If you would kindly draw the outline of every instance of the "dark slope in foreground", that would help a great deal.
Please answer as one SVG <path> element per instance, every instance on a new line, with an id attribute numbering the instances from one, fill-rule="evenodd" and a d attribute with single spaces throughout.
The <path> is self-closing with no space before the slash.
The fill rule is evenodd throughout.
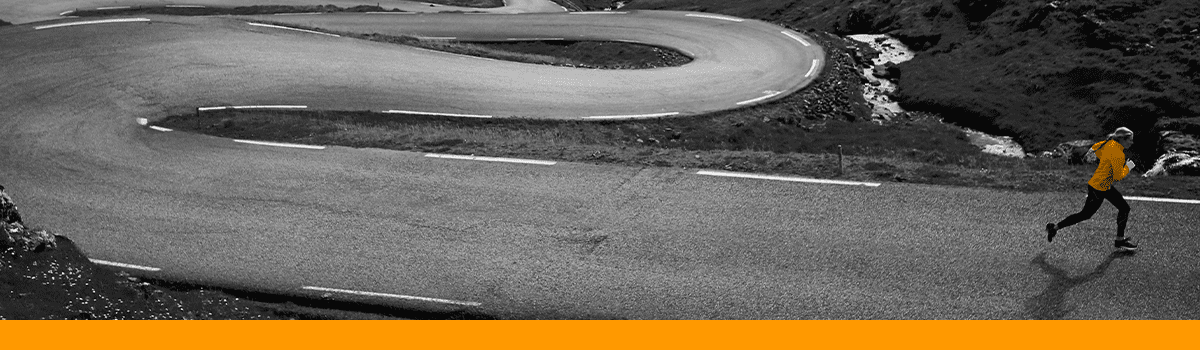
<path id="1" fill-rule="evenodd" d="M 1140 145 L 1157 145 L 1158 137 L 1153 125 L 1161 119 L 1200 115 L 1200 61 L 1200 31 L 1200 2 L 1187 0 L 1055 1 L 1008 0 L 1004 1 L 943 0 L 939 1 L 815 0 L 778 1 L 772 0 L 721 1 L 715 0 L 636 0 L 627 8 L 695 10 L 780 22 L 801 28 L 812 28 L 837 34 L 884 33 L 894 35 L 919 52 L 914 60 L 901 64 L 898 98 L 906 109 L 940 113 L 947 121 L 993 133 L 1013 136 L 1030 151 L 1046 150 L 1064 141 L 1097 137 L 1118 126 L 1127 126 L 1137 131 Z M 1138 151 L 1146 159 L 1157 157 L 1155 147 L 1142 147 Z"/>

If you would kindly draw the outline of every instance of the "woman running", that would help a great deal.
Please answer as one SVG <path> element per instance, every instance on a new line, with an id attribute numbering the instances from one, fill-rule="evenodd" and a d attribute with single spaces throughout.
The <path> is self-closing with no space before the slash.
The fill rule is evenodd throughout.
<path id="1" fill-rule="evenodd" d="M 1118 209 L 1117 220 L 1117 234 L 1114 247 L 1121 250 L 1136 250 L 1137 246 L 1131 242 L 1129 237 L 1125 237 L 1125 230 L 1130 208 L 1121 194 L 1113 184 L 1127 176 L 1129 172 L 1136 165 L 1130 160 L 1126 160 L 1124 150 L 1133 146 L 1133 133 L 1129 128 L 1121 127 L 1108 136 L 1108 139 L 1095 144 L 1091 148 L 1100 162 L 1095 173 L 1088 183 L 1088 194 L 1083 208 L 1080 212 L 1071 215 L 1056 224 L 1051 222 L 1046 225 L 1047 239 L 1052 242 L 1058 230 L 1068 227 L 1091 218 L 1106 199 Z"/>

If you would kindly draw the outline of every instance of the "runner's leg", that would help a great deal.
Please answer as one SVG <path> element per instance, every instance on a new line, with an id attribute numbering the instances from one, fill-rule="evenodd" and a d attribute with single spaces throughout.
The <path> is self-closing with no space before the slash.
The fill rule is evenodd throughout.
<path id="1" fill-rule="evenodd" d="M 1103 192 L 1097 190 L 1088 185 L 1088 195 L 1083 208 L 1080 212 L 1071 215 L 1061 221 L 1055 225 L 1057 229 L 1068 227 L 1091 218 L 1092 216 L 1099 208 L 1104 201 Z"/>
<path id="2" fill-rule="evenodd" d="M 1114 186 L 1109 189 L 1111 190 L 1104 192 L 1105 198 L 1118 209 L 1117 220 L 1117 238 L 1124 238 L 1128 219 L 1131 208 L 1116 187 Z"/>

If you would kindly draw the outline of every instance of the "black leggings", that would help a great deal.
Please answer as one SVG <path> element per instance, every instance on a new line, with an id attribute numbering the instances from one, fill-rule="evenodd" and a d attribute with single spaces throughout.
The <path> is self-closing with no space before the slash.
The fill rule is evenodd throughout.
<path id="1" fill-rule="evenodd" d="M 1100 191 L 1088 185 L 1088 195 L 1084 207 L 1080 212 L 1071 215 L 1059 222 L 1056 226 L 1059 229 L 1067 227 L 1089 219 L 1099 208 L 1106 199 L 1118 209 L 1117 222 L 1117 238 L 1124 237 L 1125 230 L 1130 210 L 1130 207 L 1115 186 L 1111 187 L 1108 191 Z"/>

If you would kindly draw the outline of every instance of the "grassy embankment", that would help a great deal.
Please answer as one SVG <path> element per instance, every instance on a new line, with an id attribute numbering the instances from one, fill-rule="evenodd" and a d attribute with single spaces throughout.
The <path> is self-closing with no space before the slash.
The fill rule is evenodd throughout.
<path id="1" fill-rule="evenodd" d="M 937 113 L 947 121 L 997 135 L 1012 136 L 1028 151 L 1044 151 L 1066 141 L 1098 138 L 1120 125 L 1138 132 L 1140 166 L 1148 168 L 1159 152 L 1157 122 L 1163 119 L 1200 116 L 1200 54 L 1200 2 L 1192 0 L 1050 1 L 987 1 L 945 0 L 933 1 L 775 0 L 634 0 L 629 9 L 680 9 L 712 12 L 771 21 L 838 34 L 888 33 L 918 52 L 913 60 L 900 64 L 897 99 L 906 110 Z"/>

